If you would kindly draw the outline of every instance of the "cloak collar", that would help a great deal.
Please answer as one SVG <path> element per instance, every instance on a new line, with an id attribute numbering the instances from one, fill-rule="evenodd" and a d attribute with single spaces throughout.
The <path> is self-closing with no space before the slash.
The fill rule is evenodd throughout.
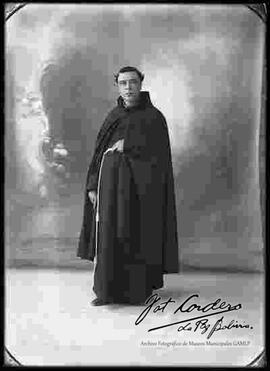
<path id="1" fill-rule="evenodd" d="M 140 93 L 138 106 L 137 105 L 133 107 L 125 107 L 123 98 L 120 96 L 118 97 L 117 102 L 118 107 L 129 111 L 134 109 L 147 107 L 148 106 L 152 106 L 152 101 L 151 103 L 150 95 L 148 91 L 141 91 Z"/>

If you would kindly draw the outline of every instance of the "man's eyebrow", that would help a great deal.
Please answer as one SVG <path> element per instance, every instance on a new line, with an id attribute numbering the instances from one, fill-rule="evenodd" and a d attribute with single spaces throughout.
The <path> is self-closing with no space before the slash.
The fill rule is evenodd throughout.
<path id="1" fill-rule="evenodd" d="M 133 81 L 131 80 L 136 81 L 138 80 L 135 78 L 131 78 L 129 79 L 121 79 L 123 80 L 118 79 L 118 82 L 123 81 L 123 82 L 128 81 Z"/>

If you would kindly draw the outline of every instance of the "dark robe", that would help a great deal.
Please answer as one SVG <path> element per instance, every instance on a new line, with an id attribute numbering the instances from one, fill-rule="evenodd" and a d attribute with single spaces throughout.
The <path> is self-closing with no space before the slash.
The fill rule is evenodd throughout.
<path id="1" fill-rule="evenodd" d="M 98 134 L 93 157 L 88 170 L 84 199 L 84 214 L 77 253 L 78 257 L 92 261 L 96 258 L 93 289 L 98 297 L 111 302 L 138 302 L 146 299 L 151 293 L 153 289 L 157 289 L 163 286 L 163 274 L 170 273 L 179 273 L 179 263 L 175 195 L 171 154 L 168 130 L 165 118 L 159 110 L 152 105 L 148 92 L 141 92 L 139 104 L 135 107 L 125 108 L 121 97 L 118 98 L 118 104 L 107 116 Z M 95 217 L 96 211 L 89 199 L 88 190 L 98 190 L 98 175 L 100 174 L 99 193 L 99 215 L 97 247 L 96 252 L 96 224 Z M 121 138 L 125 139 L 123 152 L 113 151 L 103 156 L 104 152 L 116 141 Z"/>

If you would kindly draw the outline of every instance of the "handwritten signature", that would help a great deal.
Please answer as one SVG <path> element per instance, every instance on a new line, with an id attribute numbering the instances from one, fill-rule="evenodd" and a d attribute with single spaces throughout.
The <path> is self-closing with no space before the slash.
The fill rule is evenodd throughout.
<path id="1" fill-rule="evenodd" d="M 198 294 L 192 294 L 172 312 L 175 314 L 179 312 L 184 313 L 199 312 L 201 315 L 179 321 L 169 323 L 156 327 L 150 328 L 147 332 L 155 331 L 167 327 L 179 325 L 177 330 L 178 332 L 185 331 L 199 331 L 203 334 L 209 331 L 207 338 L 208 339 L 217 331 L 235 328 L 246 328 L 253 329 L 249 324 L 240 324 L 232 319 L 228 325 L 223 324 L 224 316 L 220 317 L 211 328 L 211 325 L 206 317 L 213 316 L 219 314 L 223 314 L 239 310 L 243 307 L 241 304 L 232 305 L 224 301 L 220 298 L 203 306 L 196 303 L 192 303 L 192 299 L 200 297 Z M 147 316 L 151 312 L 156 313 L 160 311 L 164 313 L 164 312 L 171 304 L 177 302 L 170 297 L 167 301 L 160 302 L 161 299 L 158 294 L 154 294 L 149 297 L 145 303 L 147 306 L 140 314 L 136 320 L 134 325 L 139 325 Z"/>

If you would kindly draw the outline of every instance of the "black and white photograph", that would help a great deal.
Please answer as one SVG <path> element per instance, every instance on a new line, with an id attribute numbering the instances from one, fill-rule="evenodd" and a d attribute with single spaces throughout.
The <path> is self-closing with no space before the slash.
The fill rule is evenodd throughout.
<path id="1" fill-rule="evenodd" d="M 260 367 L 265 365 L 265 119 L 266 97 L 266 5 L 171 3 L 5 3 L 4 178 L 4 328 L 5 366 L 101 366 Z"/>

